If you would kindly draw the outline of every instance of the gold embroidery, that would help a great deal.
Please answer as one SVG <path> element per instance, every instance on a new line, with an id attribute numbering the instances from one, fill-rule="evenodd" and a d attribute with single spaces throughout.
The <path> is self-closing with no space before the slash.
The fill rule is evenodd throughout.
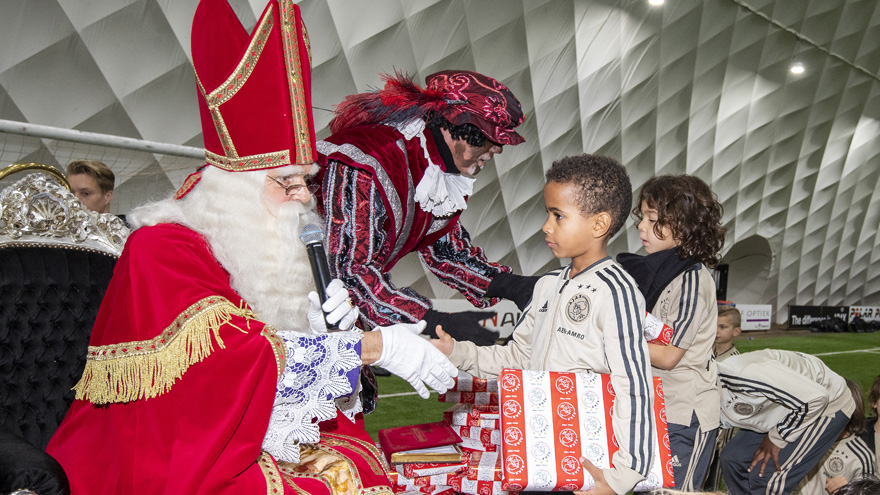
<path id="1" fill-rule="evenodd" d="M 313 473 L 298 472 L 294 469 L 295 465 L 278 461 L 278 466 L 284 480 L 287 485 L 295 489 L 299 493 L 308 493 L 296 485 L 293 480 L 296 478 L 307 478 L 314 479 L 323 483 L 327 488 L 330 493 L 336 493 L 331 485 L 321 474 Z"/>
<path id="2" fill-rule="evenodd" d="M 79 382 L 75 385 L 76 399 L 89 401 L 95 404 L 120 403 L 156 397 L 168 391 L 177 379 L 181 378 L 190 366 L 203 360 L 213 352 L 212 336 L 222 350 L 225 346 L 218 332 L 222 326 L 229 325 L 245 333 L 246 331 L 230 323 L 233 316 L 239 316 L 248 320 L 256 316 L 249 308 L 242 309 L 220 296 L 210 296 L 195 303 L 185 310 L 157 336 L 148 340 L 89 347 L 85 369 Z"/>
<path id="3" fill-rule="evenodd" d="M 361 490 L 360 494 L 365 495 L 392 495 L 394 492 L 390 490 L 390 487 L 380 486 L 376 486 Z"/>
<path id="4" fill-rule="evenodd" d="M 278 494 L 284 494 L 284 489 L 283 482 L 281 474 L 275 464 L 271 455 L 263 451 L 258 462 L 262 472 L 266 480 L 267 488 L 267 495 Z"/>
<path id="5" fill-rule="evenodd" d="M 215 128 L 221 143 L 222 148 L 225 156 L 231 159 L 237 159 L 239 156 L 234 144 L 230 133 L 226 125 L 219 108 L 211 107 L 210 111 Z M 206 149 L 206 155 L 209 153 Z"/>
<path id="6" fill-rule="evenodd" d="M 374 474 L 381 475 L 387 475 L 390 471 L 390 467 L 388 466 L 384 456 L 375 445 L 355 437 L 334 433 L 326 433 L 322 433 L 321 443 L 333 446 L 340 446 L 356 450 L 355 446 L 359 446 L 362 450 L 367 450 L 371 455 L 365 457 Z"/>
<path id="7" fill-rule="evenodd" d="M 257 64 L 274 25 L 274 18 L 270 4 L 261 23 L 254 31 L 258 33 L 251 41 L 244 56 L 239 62 L 235 69 L 226 80 L 218 87 L 205 96 L 206 102 L 209 108 L 216 108 L 230 99 L 243 87 Z"/>
<path id="8" fill-rule="evenodd" d="M 291 159 L 298 163 L 311 163 L 315 161 L 315 156 L 311 141 L 310 110 L 306 103 L 306 85 L 310 81 L 305 81 L 303 76 L 304 72 L 301 62 L 298 41 L 298 29 L 302 34 L 307 52 L 309 63 L 311 63 L 310 49 L 307 32 L 303 29 L 301 22 L 297 25 L 293 2 L 289 0 L 279 0 L 281 24 L 282 43 L 285 62 L 288 74 L 288 82 L 292 108 L 291 113 L 296 135 L 295 144 L 295 150 L 296 156 Z"/>
<path id="9" fill-rule="evenodd" d="M 219 107 L 231 99 L 245 84 L 257 64 L 274 25 L 274 18 L 272 14 L 272 6 L 270 5 L 260 24 L 253 30 L 256 34 L 251 41 L 243 57 L 230 75 L 219 87 L 208 93 L 196 72 L 196 79 L 199 90 L 203 96 L 210 112 L 217 133 L 226 156 L 237 160 L 239 157 Z M 256 167 L 248 167 L 228 168 L 212 163 L 217 166 L 229 170 L 249 170 Z M 243 160 L 249 160 L 246 156 Z"/>
<path id="10" fill-rule="evenodd" d="M 260 334 L 265 337 L 269 342 L 274 354 L 276 362 L 278 377 L 279 381 L 282 377 L 285 369 L 287 356 L 286 355 L 286 346 L 282 338 L 276 334 L 275 328 L 269 325 L 265 325 Z"/>
<path id="11" fill-rule="evenodd" d="M 244 171 L 249 170 L 284 166 L 290 164 L 289 154 L 287 150 L 235 158 L 230 158 L 206 151 L 206 160 L 209 164 L 228 171 Z"/>

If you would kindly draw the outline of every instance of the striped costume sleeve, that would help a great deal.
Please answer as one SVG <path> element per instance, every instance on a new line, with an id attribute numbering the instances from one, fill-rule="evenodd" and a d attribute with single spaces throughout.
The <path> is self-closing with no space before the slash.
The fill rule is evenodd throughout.
<path id="1" fill-rule="evenodd" d="M 498 303 L 497 298 L 487 300 L 483 298 L 489 285 L 494 277 L 500 272 L 510 272 L 511 268 L 495 263 L 489 262 L 481 248 L 471 244 L 470 236 L 457 219 L 451 230 L 444 236 L 432 244 L 420 250 L 419 255 L 426 267 L 447 285 L 457 290 L 467 298 L 475 307 L 482 308 Z"/>
<path id="2" fill-rule="evenodd" d="M 648 475 L 652 462 L 654 440 L 656 436 L 654 431 L 652 377 L 647 346 L 642 335 L 643 327 L 644 302 L 637 293 L 637 288 L 618 265 L 596 273 L 598 277 L 610 290 L 610 300 L 597 309 L 600 313 L 597 323 L 601 325 L 605 352 L 615 396 L 612 421 L 620 449 L 614 454 L 612 463 L 615 467 L 605 470 L 606 479 L 616 493 L 626 493 L 639 481 Z"/>
<path id="3" fill-rule="evenodd" d="M 410 323 L 419 321 L 432 306 L 429 300 L 408 287 L 398 288 L 391 283 L 390 277 L 384 270 L 384 261 L 392 248 L 390 239 L 382 228 L 388 218 L 381 196 L 369 173 L 331 161 L 325 176 L 324 188 L 324 203 L 326 215 L 327 255 L 332 275 L 345 283 L 353 300 L 358 306 L 362 314 L 372 326 L 387 325 L 402 322 Z"/>
<path id="4" fill-rule="evenodd" d="M 754 397 L 762 397 L 781 405 L 790 411 L 777 425 L 770 429 L 768 436 L 776 446 L 783 448 L 800 437 L 801 433 L 819 419 L 829 402 L 828 392 L 824 387 L 805 376 L 787 367 L 771 361 L 753 363 L 742 369 L 739 376 L 724 374 L 719 375 L 722 385 L 732 392 Z"/>
<path id="5" fill-rule="evenodd" d="M 665 322 L 675 330 L 670 343 L 678 348 L 687 349 L 691 346 L 699 329 L 699 321 L 694 317 L 704 309 L 700 307 L 706 303 L 699 298 L 700 286 L 700 265 L 696 265 L 683 272 L 679 279 L 681 283 L 679 287 L 680 293 L 678 298 L 673 298 L 673 301 L 678 300 L 677 304 L 673 304 Z"/>

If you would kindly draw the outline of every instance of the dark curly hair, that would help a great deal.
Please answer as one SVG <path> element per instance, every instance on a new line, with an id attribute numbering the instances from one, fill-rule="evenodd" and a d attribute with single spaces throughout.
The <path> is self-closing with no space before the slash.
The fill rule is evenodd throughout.
<path id="1" fill-rule="evenodd" d="M 653 228 L 655 235 L 662 240 L 662 227 L 668 227 L 672 233 L 673 239 L 679 242 L 677 253 L 679 258 L 684 259 L 689 257 L 714 269 L 720 262 L 719 254 L 724 244 L 726 230 L 721 224 L 723 209 L 716 196 L 705 182 L 697 177 L 689 175 L 664 175 L 651 178 L 642 187 L 638 202 L 631 212 L 639 222 L 642 218 L 641 207 L 643 201 L 649 208 L 657 210 L 658 218 Z"/>
<path id="2" fill-rule="evenodd" d="M 880 481 L 877 477 L 866 474 L 862 474 L 862 475 L 850 481 L 835 492 L 835 495 L 875 495 L 880 492 Z"/>
<path id="3" fill-rule="evenodd" d="M 489 139 L 479 128 L 472 124 L 466 123 L 459 126 L 454 125 L 439 113 L 433 112 L 428 118 L 425 126 L 429 129 L 446 129 L 454 140 L 465 140 L 469 145 L 480 148 L 484 146 Z"/>
<path id="4" fill-rule="evenodd" d="M 614 235 L 625 223 L 632 200 L 632 186 L 625 168 L 614 159 L 606 156 L 584 154 L 577 156 L 565 157 L 554 162 L 546 174 L 546 181 L 574 185 L 579 189 L 577 201 L 584 215 L 594 215 L 601 212 L 608 212 L 613 219 L 607 235 L 608 239 Z"/>

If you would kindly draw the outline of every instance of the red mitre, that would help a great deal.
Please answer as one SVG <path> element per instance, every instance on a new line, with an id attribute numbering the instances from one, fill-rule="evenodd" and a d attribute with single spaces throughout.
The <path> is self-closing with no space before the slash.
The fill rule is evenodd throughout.
<path id="1" fill-rule="evenodd" d="M 199 95 L 199 103 L 207 163 L 228 171 L 248 171 L 294 165 L 304 165 L 304 173 L 311 172 L 316 158 L 314 125 L 311 110 L 311 74 L 309 40 L 298 6 L 291 0 L 271 0 L 249 35 L 226 0 L 201 0 L 195 13 L 191 37 L 192 55 Z M 178 197 L 185 195 L 199 179 L 191 176 L 178 193 Z"/>

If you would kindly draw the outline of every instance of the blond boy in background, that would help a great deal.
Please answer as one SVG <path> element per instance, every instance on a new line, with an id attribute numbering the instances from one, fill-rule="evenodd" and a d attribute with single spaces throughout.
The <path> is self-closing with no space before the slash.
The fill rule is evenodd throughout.
<path id="1" fill-rule="evenodd" d="M 730 306 L 719 306 L 717 321 L 717 333 L 715 343 L 714 351 L 716 362 L 720 362 L 731 356 L 740 354 L 733 342 L 741 333 L 741 314 L 737 308 Z"/>

